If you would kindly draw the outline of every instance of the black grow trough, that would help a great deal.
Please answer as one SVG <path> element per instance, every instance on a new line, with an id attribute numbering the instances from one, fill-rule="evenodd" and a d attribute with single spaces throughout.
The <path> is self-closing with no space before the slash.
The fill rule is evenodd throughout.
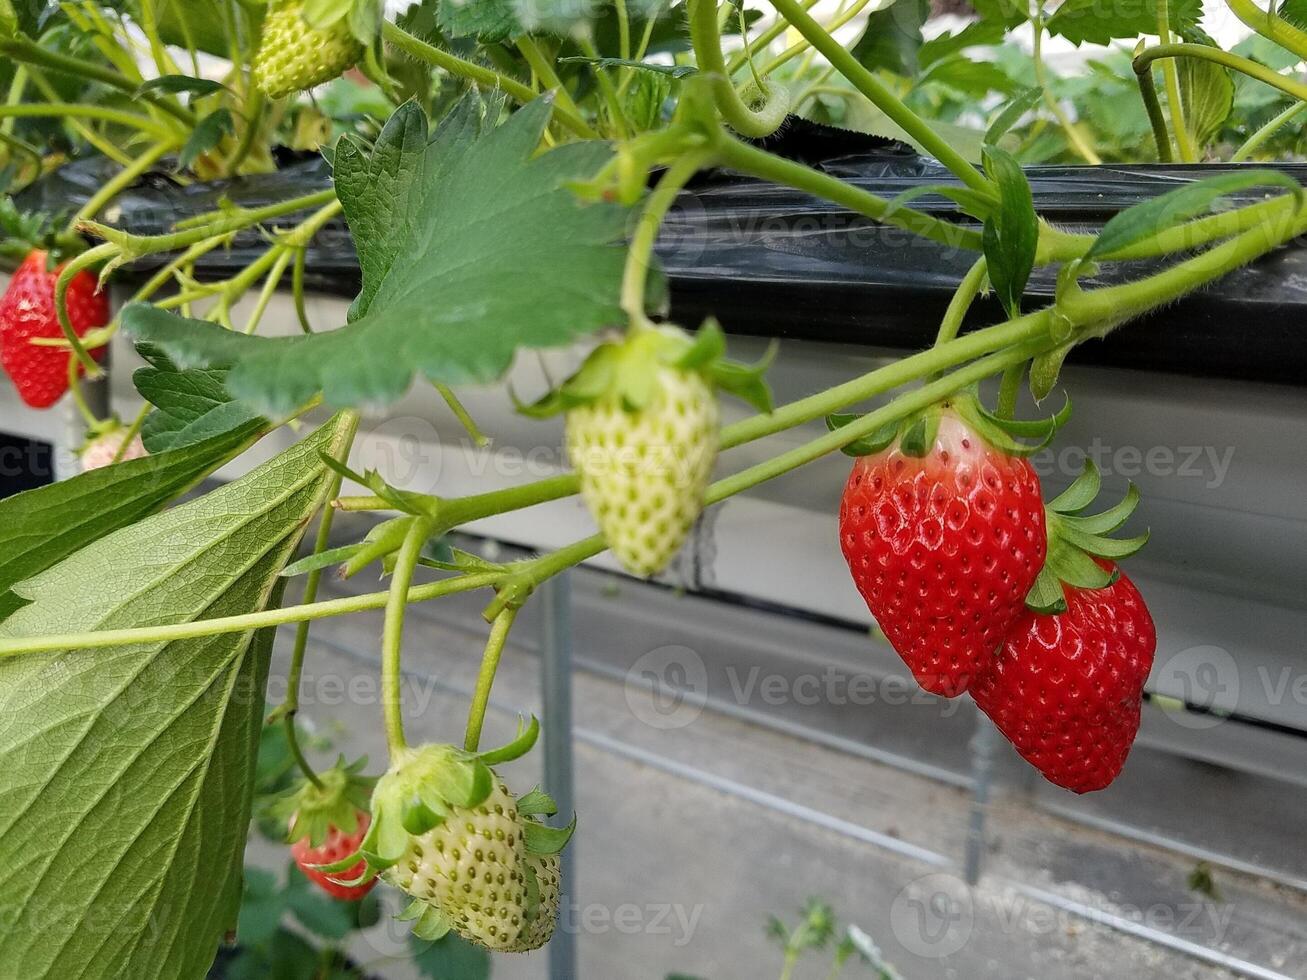
<path id="1" fill-rule="evenodd" d="M 692 326 L 711 313 L 732 333 L 916 350 L 930 344 L 952 292 L 976 255 L 919 239 L 797 191 L 720 171 L 703 175 L 683 196 L 665 225 L 658 249 L 670 279 L 674 318 Z M 1214 377 L 1244 378 L 1300 385 L 1307 379 L 1307 247 L 1301 240 L 1077 353 L 1077 361 Z M 1095 167 L 1036 167 L 1027 169 L 1040 215 L 1065 230 L 1094 233 L 1120 211 L 1191 181 L 1236 169 L 1238 165 L 1110 165 Z M 253 208 L 330 186 L 326 162 L 315 158 L 287 163 L 278 174 L 183 188 L 164 176 L 149 176 L 122 196 L 112 215 L 113 223 L 137 234 L 159 234 L 175 222 L 231 202 Z M 897 143 L 793 121 L 771 147 L 884 197 L 952 179 L 938 164 Z M 309 285 L 321 291 L 352 297 L 360 277 L 347 228 L 338 221 L 319 234 L 308 254 Z M 103 184 L 102 161 L 69 166 L 24 193 L 22 204 L 55 210 L 76 207 Z M 255 258 L 266 244 L 256 231 L 240 236 L 231 249 L 211 252 L 196 269 L 203 277 L 230 276 Z M 1161 267 L 1160 262 L 1116 263 L 1086 287 L 1124 282 Z M 1053 300 L 1056 269 L 1042 269 L 1030 281 L 1026 304 L 1032 310 Z M 914 206 L 961 225 L 973 221 L 938 195 L 917 200 Z M 993 298 L 975 305 L 969 324 L 994 323 L 1004 318 Z M 1232 194 L 1231 205 L 1262 200 L 1261 190 Z M 1288 165 L 1279 169 L 1307 184 L 1307 165 Z"/>

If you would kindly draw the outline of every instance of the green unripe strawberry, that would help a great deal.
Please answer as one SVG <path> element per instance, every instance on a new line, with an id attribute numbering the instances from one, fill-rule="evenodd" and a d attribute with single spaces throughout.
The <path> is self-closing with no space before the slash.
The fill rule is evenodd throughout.
<path id="1" fill-rule="evenodd" d="M 497 782 L 490 795 L 476 807 L 454 807 L 442 822 L 424 834 L 411 837 L 405 853 L 381 877 L 423 904 L 434 908 L 461 937 L 493 950 L 506 951 L 514 948 L 528 923 L 529 890 L 524 832 L 516 801 L 502 782 Z"/>
<path id="2" fill-rule="evenodd" d="M 559 854 L 539 855 L 531 853 L 527 858 L 528 870 L 535 883 L 537 900 L 528 911 L 528 925 L 509 952 L 530 952 L 543 947 L 552 937 L 556 927 L 560 907 L 561 885 L 561 860 Z"/>
<path id="3" fill-rule="evenodd" d="M 611 390 L 591 404 L 579 406 L 566 413 L 567 453 L 580 478 L 581 494 L 615 555 L 629 572 L 645 578 L 661 571 L 676 554 L 699 515 L 718 450 L 719 408 L 713 389 L 700 372 L 672 367 L 655 369 L 647 401 L 634 411 L 620 390 Z"/>
<path id="4" fill-rule="evenodd" d="M 264 23 L 259 47 L 254 63 L 255 84 L 270 98 L 281 98 L 316 86 L 336 78 L 359 61 L 365 53 L 365 45 L 353 35 L 348 16 L 342 16 L 325 26 L 313 27 L 304 18 L 304 0 L 273 0 Z"/>
<path id="5" fill-rule="evenodd" d="M 725 340 L 717 324 L 709 320 L 695 338 L 675 327 L 638 323 L 622 341 L 600 345 L 572 378 L 533 406 L 520 406 L 525 413 L 538 417 L 565 413 L 567 454 L 577 473 L 582 496 L 616 557 L 629 572 L 645 578 L 662 571 L 681 546 L 701 511 L 719 447 L 720 412 L 716 392 L 724 388 L 763 411 L 771 411 L 770 395 L 761 377 L 766 365 L 747 367 L 725 360 Z"/>

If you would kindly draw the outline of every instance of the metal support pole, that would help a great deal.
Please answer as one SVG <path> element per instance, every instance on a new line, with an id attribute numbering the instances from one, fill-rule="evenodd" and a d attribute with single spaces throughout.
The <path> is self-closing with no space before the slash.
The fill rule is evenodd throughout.
<path id="1" fill-rule="evenodd" d="M 985 852 L 985 829 L 991 793 L 999 733 L 993 724 L 984 714 L 977 712 L 977 726 L 971 742 L 971 759 L 974 787 L 969 819 L 964 867 L 965 881 L 975 887 L 981 876 Z"/>
<path id="2" fill-rule="evenodd" d="M 559 809 L 558 823 L 566 825 L 575 811 L 573 751 L 571 579 L 567 572 L 549 579 L 540 589 L 542 609 L 542 682 L 545 789 L 557 802 Z M 576 980 L 576 936 L 572 912 L 576 896 L 575 852 L 576 844 L 573 840 L 561 855 L 562 886 L 560 900 L 562 920 L 548 947 L 551 980 Z"/>

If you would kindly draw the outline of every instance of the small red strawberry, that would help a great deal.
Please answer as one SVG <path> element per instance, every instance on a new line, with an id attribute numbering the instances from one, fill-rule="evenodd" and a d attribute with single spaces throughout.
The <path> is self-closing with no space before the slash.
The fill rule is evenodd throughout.
<path id="1" fill-rule="evenodd" d="M 365 874 L 367 867 L 362 859 L 342 870 L 323 871 L 324 866 L 336 866 L 357 852 L 371 825 L 368 803 L 375 781 L 361 775 L 366 759 L 347 766 L 342 758 L 334 767 L 319 774 L 316 783 L 306 779 L 292 792 L 277 802 L 274 813 L 288 820 L 288 835 L 292 856 L 302 872 L 331 897 L 345 901 L 359 901 L 375 887 L 377 877 Z"/>
<path id="2" fill-rule="evenodd" d="M 359 880 L 366 870 L 366 862 L 361 858 L 355 866 L 344 871 L 330 875 L 323 873 L 318 867 L 337 863 L 357 851 L 371 823 L 368 813 L 358 811 L 355 821 L 355 829 L 348 833 L 333 825 L 329 827 L 326 838 L 320 846 L 312 846 L 307 837 L 297 840 L 291 847 L 292 856 L 302 872 L 331 897 L 344 901 L 360 901 L 376 886 L 377 878 L 372 877 L 356 885 L 346 885 L 339 882 Z"/>
<path id="3" fill-rule="evenodd" d="M 883 632 L 925 690 L 951 698 L 964 692 L 986 668 L 1024 608 L 1024 602 L 1046 559 L 1045 515 L 1039 479 L 1028 461 L 998 449 L 977 430 L 993 418 L 976 412 L 972 402 L 960 398 L 936 410 L 935 417 L 911 421 L 900 439 L 893 429 L 875 453 L 857 460 L 845 489 L 839 517 L 840 543 L 857 587 Z"/>
<path id="4" fill-rule="evenodd" d="M 1109 786 L 1122 769 L 1140 725 L 1142 691 L 1152 666 L 1156 643 L 1155 627 L 1140 593 L 1123 573 L 1114 583 L 1102 589 L 1066 588 L 1066 611 L 1051 616 L 1028 610 L 1014 627 L 992 668 L 970 691 L 977 704 L 1024 757 L 1051 782 L 1081 794 Z M 1106 571 L 1115 572 L 1114 565 L 1104 564 Z"/>
<path id="5" fill-rule="evenodd" d="M 1133 486 L 1122 503 L 1096 516 L 1084 513 L 1099 492 L 1099 472 L 1090 464 L 1074 485 L 1047 506 L 1048 558 L 1027 601 L 1028 608 L 1012 629 L 991 668 L 970 690 L 977 704 L 1025 758 L 1051 782 L 1079 793 L 1103 789 L 1119 775 L 1139 728 L 1143 689 L 1152 666 L 1156 643 L 1155 625 L 1139 592 L 1113 562 L 1137 552 L 1147 542 L 1147 533 L 1127 540 L 1108 537 L 1130 518 L 1140 498 Z"/>
<path id="6" fill-rule="evenodd" d="M 0 298 L 0 362 L 26 404 L 34 408 L 49 408 L 68 391 L 69 350 L 36 345 L 30 341 L 40 338 L 60 338 L 63 334 L 57 317 L 54 297 L 56 283 L 61 267 L 47 270 L 48 253 L 38 250 L 30 253 L 15 273 L 4 296 Z M 81 272 L 73 279 L 67 291 L 67 305 L 70 321 L 79 337 L 110 322 L 110 311 L 107 296 L 99 290 L 96 277 L 89 272 Z M 98 359 L 103 357 L 104 347 L 91 353 Z"/>

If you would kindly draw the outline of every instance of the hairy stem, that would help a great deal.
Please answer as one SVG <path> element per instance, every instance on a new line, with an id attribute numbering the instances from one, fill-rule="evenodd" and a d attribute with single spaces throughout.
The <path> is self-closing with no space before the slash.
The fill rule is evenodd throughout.
<path id="1" fill-rule="evenodd" d="M 422 518 L 414 518 L 397 556 L 388 601 L 386 605 L 382 647 L 382 686 L 386 736 L 392 755 L 407 747 L 403 729 L 402 696 L 402 661 L 403 629 L 414 573 L 423 548 L 429 538 L 431 530 L 430 522 Z"/>
<path id="2" fill-rule="evenodd" d="M 470 708 L 466 729 L 464 747 L 467 752 L 476 752 L 479 747 L 486 711 L 502 654 L 518 612 L 516 607 L 508 606 L 495 618 L 490 631 Z"/>

